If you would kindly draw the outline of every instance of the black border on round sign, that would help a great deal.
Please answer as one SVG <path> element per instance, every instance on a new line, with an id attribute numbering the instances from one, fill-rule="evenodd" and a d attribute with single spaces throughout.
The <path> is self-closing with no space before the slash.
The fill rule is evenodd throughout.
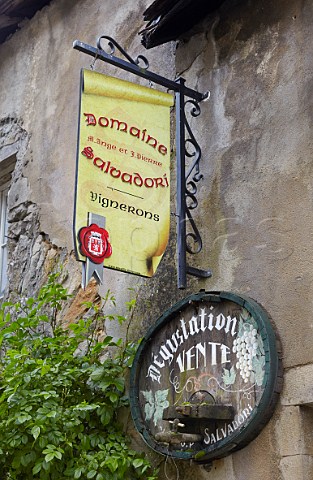
<path id="1" fill-rule="evenodd" d="M 281 345 L 273 326 L 271 318 L 264 308 L 254 300 L 244 295 L 227 292 L 210 292 L 200 291 L 199 293 L 190 295 L 177 303 L 161 315 L 157 321 L 147 332 L 138 349 L 131 369 L 130 380 L 130 406 L 133 419 L 136 428 L 143 438 L 147 445 L 158 453 L 180 459 L 193 460 L 201 465 L 226 456 L 244 447 L 258 435 L 271 418 L 278 400 L 283 384 L 282 352 Z M 265 352 L 265 373 L 263 382 L 264 390 L 259 403 L 249 418 L 249 422 L 242 428 L 232 434 L 230 439 L 226 438 L 218 442 L 218 447 L 214 444 L 196 453 L 192 453 L 184 451 L 169 451 L 168 448 L 157 442 L 149 433 L 145 425 L 139 404 L 139 376 L 143 357 L 146 349 L 154 335 L 166 324 L 179 314 L 185 306 L 194 302 L 208 301 L 217 303 L 223 300 L 229 300 L 246 309 L 257 322 L 264 346 Z"/>

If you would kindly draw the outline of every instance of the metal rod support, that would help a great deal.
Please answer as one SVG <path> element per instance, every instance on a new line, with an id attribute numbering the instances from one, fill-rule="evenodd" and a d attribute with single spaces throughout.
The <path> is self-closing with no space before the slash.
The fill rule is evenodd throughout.
<path id="1" fill-rule="evenodd" d="M 177 177 L 177 221 L 177 244 L 178 264 L 177 283 L 179 289 L 186 289 L 186 197 L 185 193 L 186 188 L 185 159 L 185 115 L 184 86 L 185 80 L 181 78 L 176 83 L 181 87 L 176 93 L 176 155 Z"/>
<path id="2" fill-rule="evenodd" d="M 209 278 L 212 276 L 212 272 L 209 270 L 204 270 L 193 267 L 187 266 L 186 269 L 187 274 L 198 277 L 199 278 Z"/>
<path id="3" fill-rule="evenodd" d="M 178 83 L 143 68 L 133 63 L 125 61 L 113 55 L 107 54 L 104 50 L 93 47 L 77 40 L 73 41 L 73 48 L 84 53 L 129 72 L 146 79 L 152 82 L 163 86 L 168 89 L 176 92 L 181 90 Z M 184 86 L 184 95 L 194 99 L 197 101 L 201 101 L 208 97 L 208 93 L 203 94 Z"/>

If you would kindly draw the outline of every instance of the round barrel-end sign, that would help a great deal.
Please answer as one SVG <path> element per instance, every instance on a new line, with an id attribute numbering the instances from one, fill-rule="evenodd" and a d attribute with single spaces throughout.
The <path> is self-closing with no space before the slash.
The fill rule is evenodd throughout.
<path id="1" fill-rule="evenodd" d="M 200 292 L 181 301 L 162 315 L 145 336 L 139 348 L 132 367 L 130 396 L 132 414 L 136 427 L 148 445 L 159 453 L 182 459 L 192 459 L 200 463 L 206 463 L 242 448 L 255 438 L 271 417 L 282 386 L 281 350 L 279 341 L 275 334 L 269 316 L 263 308 L 253 300 L 244 296 L 226 292 Z"/>

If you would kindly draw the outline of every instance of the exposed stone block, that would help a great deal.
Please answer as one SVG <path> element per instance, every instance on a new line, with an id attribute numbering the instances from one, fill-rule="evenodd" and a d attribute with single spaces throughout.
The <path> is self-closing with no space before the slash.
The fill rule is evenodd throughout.
<path id="1" fill-rule="evenodd" d="M 281 460 L 280 464 L 282 476 L 282 480 L 308 480 L 313 478 L 313 457 L 309 455 L 297 455 L 285 457 Z"/>
<path id="2" fill-rule="evenodd" d="M 312 382 L 313 374 L 313 364 L 293 368 L 286 372 L 284 378 L 284 386 L 283 391 L 281 395 L 281 401 L 282 405 L 309 405 L 313 406 L 313 386 Z"/>
<path id="3" fill-rule="evenodd" d="M 291 406 L 289 407 L 283 407 L 280 414 L 279 419 L 276 424 L 276 436 L 278 443 L 281 457 L 299 455 L 313 455 L 313 409 L 307 407 Z"/>

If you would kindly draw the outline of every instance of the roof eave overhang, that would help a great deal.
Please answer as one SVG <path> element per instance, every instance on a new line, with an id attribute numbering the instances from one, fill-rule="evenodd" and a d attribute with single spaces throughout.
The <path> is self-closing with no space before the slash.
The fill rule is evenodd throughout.
<path id="1" fill-rule="evenodd" d="M 225 0 L 155 0 L 144 13 L 144 20 L 149 23 L 140 33 L 142 36 L 142 44 L 148 49 L 177 39 L 208 15 L 215 12 Z"/>

